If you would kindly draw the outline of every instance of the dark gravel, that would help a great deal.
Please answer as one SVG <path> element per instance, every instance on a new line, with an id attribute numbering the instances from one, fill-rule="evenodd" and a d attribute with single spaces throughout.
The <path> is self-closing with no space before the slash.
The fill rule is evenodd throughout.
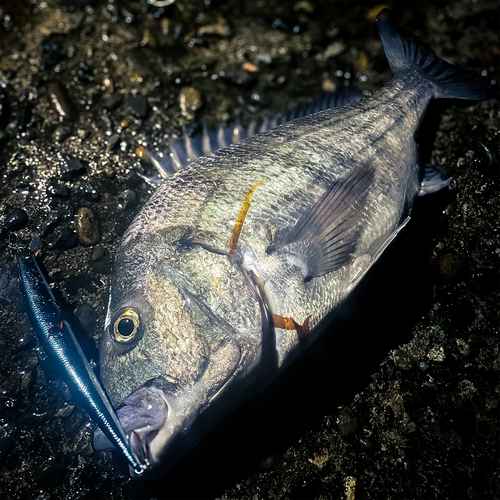
<path id="1" fill-rule="evenodd" d="M 496 99 L 480 103 L 438 102 L 430 108 L 420 134 L 423 159 L 448 169 L 455 178 L 447 191 L 418 200 L 410 225 L 347 304 L 332 329 L 284 378 L 228 418 L 170 474 L 154 484 L 128 481 L 109 453 L 95 453 L 91 445 L 94 425 L 72 399 L 54 366 L 46 360 L 24 312 L 11 246 L 16 237 L 27 244 L 36 234 L 42 238 L 41 263 L 55 294 L 90 359 L 97 361 L 113 259 L 122 233 L 153 191 L 138 174 L 154 175 L 153 168 L 134 153 L 143 144 L 158 152 L 166 151 L 166 134 L 179 134 L 182 126 L 196 131 L 204 120 L 212 127 L 239 119 L 245 125 L 266 111 L 279 112 L 309 101 L 322 91 L 349 84 L 369 94 L 391 78 L 373 20 L 381 6 L 370 2 L 178 0 L 163 9 L 138 0 L 47 0 L 43 2 L 6 1 L 0 4 L 0 497 L 10 499 L 195 498 L 248 499 L 351 499 L 499 498 L 499 273 L 499 123 L 500 107 Z M 443 58 L 499 81 L 499 1 L 452 0 L 436 2 L 389 2 L 399 24 L 421 36 Z"/>

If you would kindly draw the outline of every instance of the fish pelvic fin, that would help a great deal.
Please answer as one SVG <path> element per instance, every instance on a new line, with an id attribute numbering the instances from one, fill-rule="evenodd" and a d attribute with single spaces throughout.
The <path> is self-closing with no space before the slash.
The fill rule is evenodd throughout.
<path id="1" fill-rule="evenodd" d="M 417 71 L 433 84 L 435 98 L 452 98 L 476 100 L 485 100 L 489 98 L 490 84 L 486 78 L 473 71 L 459 68 L 439 58 L 430 47 L 413 34 L 408 32 L 391 21 L 390 12 L 384 8 L 377 16 L 377 23 L 379 35 L 381 39 L 391 68 L 395 75 L 413 71 Z"/>
<path id="2" fill-rule="evenodd" d="M 333 183 L 320 199 L 307 210 L 293 227 L 289 230 L 277 235 L 267 250 L 268 254 L 277 253 L 288 254 L 303 262 L 307 268 L 305 278 L 306 282 L 314 278 L 333 272 L 350 263 L 354 254 L 359 241 L 361 227 L 359 221 L 368 191 L 374 176 L 374 166 L 372 161 L 368 160 L 351 171 L 343 178 Z"/>

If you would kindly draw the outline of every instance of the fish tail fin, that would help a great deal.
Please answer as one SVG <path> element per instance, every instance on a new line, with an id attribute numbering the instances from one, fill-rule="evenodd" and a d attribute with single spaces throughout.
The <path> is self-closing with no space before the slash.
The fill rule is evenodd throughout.
<path id="1" fill-rule="evenodd" d="M 406 73 L 410 71 L 417 71 L 433 84 L 435 98 L 452 98 L 476 100 L 484 100 L 489 98 L 489 91 L 490 85 L 487 79 L 473 71 L 461 69 L 439 58 L 430 47 L 417 37 L 398 26 L 390 20 L 390 12 L 384 8 L 377 16 L 377 24 L 380 37 L 391 68 L 395 75 Z"/>

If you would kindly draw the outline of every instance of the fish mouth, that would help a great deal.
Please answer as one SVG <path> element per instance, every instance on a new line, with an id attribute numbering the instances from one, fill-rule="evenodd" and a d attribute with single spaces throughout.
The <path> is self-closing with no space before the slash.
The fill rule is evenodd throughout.
<path id="1" fill-rule="evenodd" d="M 155 444 L 155 440 L 166 426 L 170 411 L 164 387 L 166 383 L 164 379 L 155 379 L 142 386 L 124 399 L 123 404 L 117 411 L 117 415 L 128 439 L 131 450 L 141 464 L 146 466 L 145 471 L 134 470 L 131 466 L 129 472 L 132 477 L 144 476 L 149 479 L 156 475 L 155 470 L 160 460 L 157 452 L 158 448 Z M 99 451 L 115 449 L 113 445 L 99 428 L 94 432 L 94 448 Z"/>

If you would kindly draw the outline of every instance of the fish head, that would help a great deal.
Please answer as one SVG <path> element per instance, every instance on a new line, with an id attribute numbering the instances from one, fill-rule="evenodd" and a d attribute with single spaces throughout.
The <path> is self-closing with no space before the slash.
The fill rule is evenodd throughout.
<path id="1" fill-rule="evenodd" d="M 229 308 L 242 301 L 247 303 L 250 299 L 243 283 L 237 281 L 229 296 L 221 298 L 229 286 L 218 287 L 214 285 L 214 277 L 228 284 L 239 275 L 225 257 L 197 248 L 176 248 L 161 252 L 161 256 L 135 250 L 129 254 L 122 248 L 114 270 L 108 311 L 101 349 L 101 378 L 124 429 L 134 453 L 148 468 L 142 476 L 147 479 L 159 477 L 170 469 L 226 415 L 240 404 L 260 355 L 257 349 L 244 352 L 240 339 L 246 327 L 231 320 Z M 97 430 L 93 440 L 96 449 L 110 449 L 111 445 L 103 433 Z M 250 305 L 257 330 L 261 328 L 258 309 Z M 138 472 L 130 469 L 131 477 L 138 477 Z"/>

